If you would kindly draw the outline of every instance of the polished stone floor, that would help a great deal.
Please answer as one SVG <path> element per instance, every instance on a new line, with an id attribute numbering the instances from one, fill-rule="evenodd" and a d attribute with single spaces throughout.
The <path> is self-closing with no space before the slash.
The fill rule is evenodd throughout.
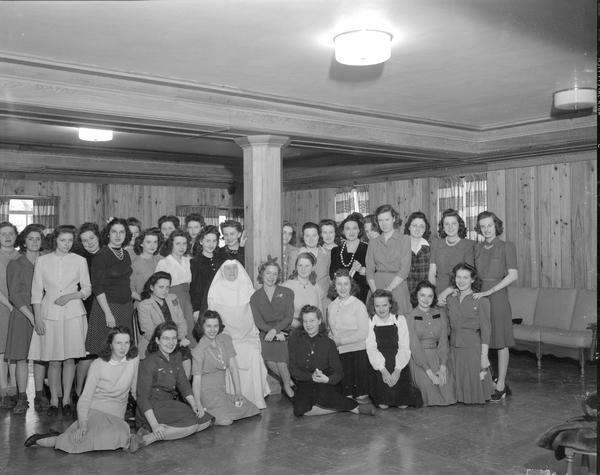
<path id="1" fill-rule="evenodd" d="M 534 356 L 528 353 L 516 353 L 511 358 L 510 381 L 514 396 L 500 403 L 477 406 L 456 405 L 451 407 L 379 411 L 375 417 L 341 414 L 299 419 L 292 415 L 290 403 L 279 395 L 269 397 L 268 407 L 260 417 L 238 422 L 229 427 L 213 428 L 180 441 L 157 443 L 133 454 L 118 451 L 71 455 L 49 449 L 38 448 L 26 449 L 21 445 L 27 435 L 53 428 L 61 430 L 71 422 L 60 418 L 53 420 L 30 409 L 26 416 L 16 416 L 0 409 L 0 473 L 5 474 L 125 474 L 129 473 L 160 474 L 308 474 L 317 473 L 340 474 L 525 474 L 527 468 L 550 468 L 559 474 L 565 471 L 565 461 L 556 461 L 552 452 L 536 447 L 534 441 L 537 435 L 550 426 L 580 414 L 580 403 L 583 392 L 596 390 L 597 381 L 596 367 L 588 365 L 585 379 L 580 377 L 578 365 L 574 360 L 545 357 L 542 372 L 537 371 Z"/>

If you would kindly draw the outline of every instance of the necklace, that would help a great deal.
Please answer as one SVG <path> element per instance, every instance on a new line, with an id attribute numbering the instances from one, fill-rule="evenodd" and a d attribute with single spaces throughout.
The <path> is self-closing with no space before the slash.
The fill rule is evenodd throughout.
<path id="1" fill-rule="evenodd" d="M 346 245 L 346 241 L 345 240 L 341 247 L 340 252 L 340 261 L 343 267 L 345 268 L 349 268 L 352 266 L 354 259 L 356 251 L 355 250 L 353 253 L 347 252 L 352 255 L 349 263 L 345 263 L 343 255 L 345 249 L 347 249 Z"/>
<path id="2" fill-rule="evenodd" d="M 310 341 L 308 342 L 310 349 L 310 351 L 307 356 L 307 361 L 309 357 L 314 355 L 315 353 L 316 341 L 313 343 L 311 343 Z"/>
<path id="3" fill-rule="evenodd" d="M 215 342 L 216 349 L 217 351 L 216 353 L 214 352 L 212 347 L 210 346 L 207 347 L 211 355 L 221 367 L 220 369 L 226 369 L 226 365 L 224 360 L 223 353 L 219 345 Z"/>
<path id="4" fill-rule="evenodd" d="M 114 248 L 110 246 L 109 247 L 117 259 L 121 260 L 121 262 L 124 258 L 124 252 L 122 248 Z"/>
<path id="5" fill-rule="evenodd" d="M 484 247 L 487 251 L 488 250 L 494 247 L 494 242 L 488 243 L 484 241 Z"/>
<path id="6" fill-rule="evenodd" d="M 460 242 L 460 238 L 459 237 L 456 241 L 452 241 L 452 242 L 448 240 L 448 236 L 447 238 L 446 236 L 445 241 L 448 246 L 454 246 Z"/>

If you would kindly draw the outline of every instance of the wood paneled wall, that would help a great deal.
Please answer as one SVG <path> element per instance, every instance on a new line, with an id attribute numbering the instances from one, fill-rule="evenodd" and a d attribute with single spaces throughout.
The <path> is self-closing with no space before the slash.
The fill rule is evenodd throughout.
<path id="1" fill-rule="evenodd" d="M 519 285 L 530 286 L 596 289 L 597 269 L 597 198 L 596 194 L 597 169 L 595 159 L 565 163 L 551 163 L 544 165 L 488 172 L 488 208 L 496 211 L 505 224 L 505 239 L 516 243 L 519 267 Z"/>
<path id="2" fill-rule="evenodd" d="M 597 169 L 595 160 L 563 160 L 556 156 L 543 165 L 525 166 L 488 171 L 488 209 L 495 211 L 505 222 L 505 238 L 515 243 L 517 248 L 519 271 L 519 284 L 524 286 L 565 287 L 596 289 L 597 267 Z M 218 206 L 242 206 L 241 190 L 230 196 L 228 190 L 170 186 L 103 184 L 19 179 L 0 175 L 0 195 L 60 196 L 60 222 L 78 225 L 85 221 L 103 222 L 109 216 L 137 216 L 145 226 L 156 222 L 160 215 L 174 212 L 176 205 L 211 204 Z M 416 210 L 422 210 L 429 216 L 437 216 L 437 178 L 431 177 L 369 184 L 369 195 L 372 208 L 383 203 L 393 204 L 403 217 Z M 298 230 L 305 221 L 315 221 L 335 215 L 335 188 L 283 192 L 282 217 L 292 222 Z"/>
<path id="3" fill-rule="evenodd" d="M 335 217 L 335 198 L 336 188 L 324 188 L 318 189 L 284 192 L 283 197 L 282 216 L 284 220 L 291 222 L 298 232 L 304 223 L 310 221 L 318 223 L 320 219 Z"/>
<path id="4" fill-rule="evenodd" d="M 569 157 L 554 156 L 547 159 L 547 164 L 527 166 L 517 163 L 511 168 L 492 170 L 487 171 L 488 209 L 494 211 L 505 223 L 505 232 L 502 238 L 514 242 L 517 249 L 519 272 L 519 285 L 529 286 L 597 289 L 597 197 L 596 188 L 597 176 L 596 161 L 590 158 L 579 160 Z M 387 203 L 394 205 L 403 218 L 413 211 L 420 210 L 437 222 L 437 178 L 431 177 L 369 184 L 369 199 L 373 211 L 377 205 Z M 335 188 L 328 188 L 284 193 L 284 216 L 299 227 L 305 221 L 334 216 L 334 206 Z"/>
<path id="5" fill-rule="evenodd" d="M 111 216 L 127 217 L 131 216 L 138 217 L 145 227 L 156 223 L 161 215 L 174 213 L 176 205 L 188 205 L 243 206 L 240 190 L 231 196 L 226 189 L 216 189 L 170 186 L 142 185 L 124 185 L 32 180 L 9 178 L 0 175 L 0 195 L 59 196 L 59 219 L 60 223 L 79 225 L 83 222 L 90 221 L 101 223 Z"/>

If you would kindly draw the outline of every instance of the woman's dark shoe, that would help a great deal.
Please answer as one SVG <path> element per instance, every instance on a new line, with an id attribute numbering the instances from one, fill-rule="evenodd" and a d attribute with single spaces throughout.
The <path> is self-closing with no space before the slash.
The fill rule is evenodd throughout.
<path id="1" fill-rule="evenodd" d="M 26 447 L 30 447 L 36 445 L 37 441 L 45 438 L 54 437 L 55 437 L 61 434 L 58 431 L 52 430 L 46 433 L 36 434 L 35 434 L 31 436 L 25 440 L 24 445 Z"/>
<path id="2" fill-rule="evenodd" d="M 73 415 L 73 409 L 71 405 L 69 404 L 67 404 L 63 406 L 62 411 L 62 415 L 65 417 L 72 417 Z"/>
<path id="3" fill-rule="evenodd" d="M 24 414 L 26 413 L 28 408 L 29 408 L 29 404 L 27 399 L 26 397 L 24 398 L 19 398 L 17 402 L 17 403 L 13 409 L 13 414 L 18 415 Z"/>
<path id="4" fill-rule="evenodd" d="M 48 409 L 46 414 L 51 417 L 55 417 L 58 416 L 58 407 L 56 406 L 51 405 Z"/>
<path id="5" fill-rule="evenodd" d="M 34 399 L 34 407 L 36 411 L 45 411 L 49 409 L 50 403 L 48 399 L 44 396 L 42 392 L 41 393 L 40 391 L 39 396 L 37 392 L 36 395 Z"/>
<path id="6" fill-rule="evenodd" d="M 500 391 L 496 389 L 492 395 L 490 401 L 493 402 L 498 402 L 506 398 L 507 393 L 507 389 L 505 386 L 505 390 Z"/>
<path id="7" fill-rule="evenodd" d="M 507 396 L 511 396 L 512 395 L 512 391 L 508 385 L 509 384 L 505 384 L 505 388 L 506 394 Z"/>

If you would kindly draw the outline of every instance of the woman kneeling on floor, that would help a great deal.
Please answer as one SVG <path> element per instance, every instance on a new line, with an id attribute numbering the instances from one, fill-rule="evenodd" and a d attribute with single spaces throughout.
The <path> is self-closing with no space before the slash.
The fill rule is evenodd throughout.
<path id="1" fill-rule="evenodd" d="M 129 393 L 135 394 L 139 360 L 130 330 L 126 326 L 113 327 L 109 332 L 105 346 L 100 353 L 100 357 L 92 362 L 87 377 L 84 389 L 78 401 L 77 408 L 78 419 L 62 434 L 54 431 L 44 434 L 36 434 L 25 440 L 25 446 L 30 447 L 35 445 L 59 449 L 69 453 L 79 453 L 97 450 L 111 450 L 130 447 L 130 429 L 124 419 Z"/>
<path id="2" fill-rule="evenodd" d="M 374 407 L 370 404 L 359 404 L 353 399 L 345 397 L 339 392 L 338 384 L 342 379 L 343 371 L 336 345 L 327 335 L 321 312 L 316 306 L 306 305 L 300 310 L 299 319 L 301 326 L 293 332 L 288 342 L 289 354 L 289 367 L 292 378 L 296 381 L 297 388 L 293 402 L 294 413 L 297 417 L 304 415 L 308 416 L 328 414 L 339 411 L 347 411 L 355 413 L 374 415 Z"/>
<path id="3" fill-rule="evenodd" d="M 210 414 L 201 412 L 193 396 L 191 386 L 184 372 L 181 353 L 175 350 L 177 346 L 177 325 L 172 322 L 163 322 L 156 327 L 147 349 L 147 354 L 140 366 L 137 388 L 137 404 L 136 425 L 141 428 L 131 441 L 130 451 L 134 451 L 141 447 L 160 440 L 173 440 L 186 437 L 209 427 L 213 419 Z M 179 401 L 179 395 L 188 403 Z"/>

